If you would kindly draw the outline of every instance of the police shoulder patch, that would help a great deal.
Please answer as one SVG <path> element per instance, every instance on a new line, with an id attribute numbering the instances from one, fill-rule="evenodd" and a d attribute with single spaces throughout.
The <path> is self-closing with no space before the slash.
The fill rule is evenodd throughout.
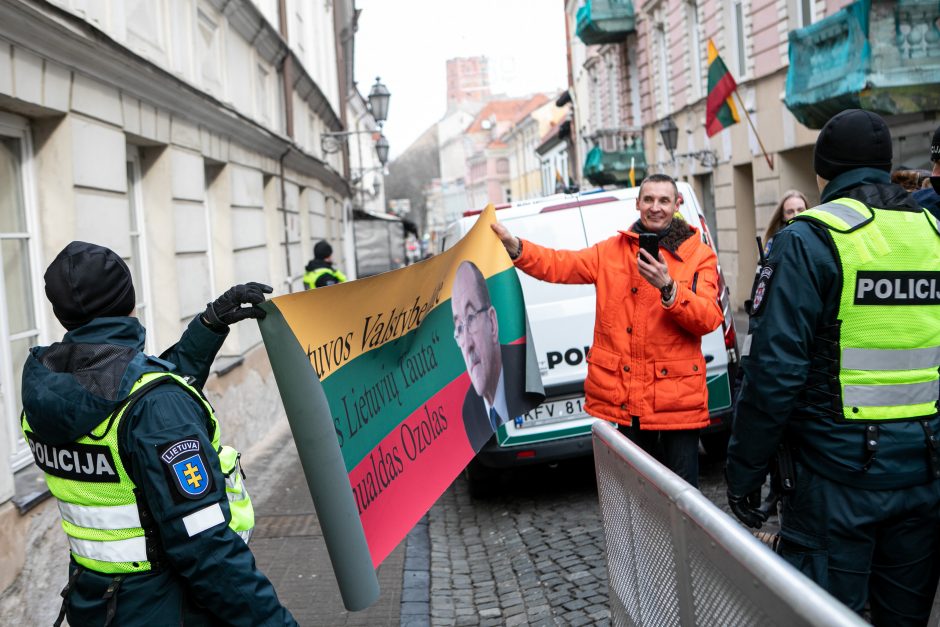
<path id="1" fill-rule="evenodd" d="M 774 274 L 774 266 L 770 265 L 764 265 L 761 269 L 754 291 L 750 313 L 751 316 L 756 316 L 762 311 L 762 307 L 766 301 L 767 297 L 767 292 Z"/>
<path id="2" fill-rule="evenodd" d="M 212 474 L 206 461 L 201 442 L 195 434 L 157 447 L 157 451 L 169 482 L 179 496 L 194 500 L 202 498 L 210 489 L 212 485 Z"/>

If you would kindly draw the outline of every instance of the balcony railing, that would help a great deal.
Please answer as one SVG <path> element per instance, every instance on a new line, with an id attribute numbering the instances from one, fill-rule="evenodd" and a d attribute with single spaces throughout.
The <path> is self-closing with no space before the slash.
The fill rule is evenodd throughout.
<path id="1" fill-rule="evenodd" d="M 587 45 L 623 42 L 628 34 L 635 31 L 635 10 L 631 0 L 586 0 L 585 4 L 576 13 L 576 35 Z"/>
<path id="2" fill-rule="evenodd" d="M 847 108 L 862 108 L 888 115 L 940 110 L 940 4 L 934 0 L 900 0 L 889 2 L 859 0 L 816 23 L 789 33 L 789 68 L 786 83 L 785 103 L 797 119 L 808 127 L 818 129 L 834 114 Z"/>
<path id="3" fill-rule="evenodd" d="M 610 149 L 610 138 L 594 146 L 587 154 L 583 170 L 584 175 L 593 185 L 630 185 L 630 171 L 632 166 L 634 173 L 634 179 L 637 184 L 647 175 L 647 164 L 642 139 L 636 137 L 628 141 L 619 142 L 619 146 Z"/>

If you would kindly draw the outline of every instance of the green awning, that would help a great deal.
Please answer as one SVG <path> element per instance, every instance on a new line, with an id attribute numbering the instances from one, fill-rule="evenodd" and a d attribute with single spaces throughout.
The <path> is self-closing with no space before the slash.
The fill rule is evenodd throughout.
<path id="1" fill-rule="evenodd" d="M 598 145 L 591 149 L 586 157 L 583 174 L 593 185 L 617 185 L 626 186 L 630 185 L 630 175 L 631 164 L 634 169 L 634 179 L 637 184 L 647 175 L 647 166 L 642 139 L 637 139 L 623 150 L 615 151 L 604 151 Z"/>
<path id="2" fill-rule="evenodd" d="M 940 4 L 935 0 L 906 0 L 873 3 L 869 0 L 858 0 L 839 11 L 809 26 L 789 32 L 789 67 L 786 82 L 785 104 L 798 120 L 809 128 L 820 129 L 831 116 L 847 108 L 861 108 L 887 115 L 936 111 L 940 109 L 940 33 L 936 26 L 940 21 Z"/>
<path id="3" fill-rule="evenodd" d="M 586 0 L 585 4 L 577 11 L 576 20 L 576 35 L 587 45 L 622 42 L 628 34 L 635 31 L 635 10 L 631 0 Z"/>

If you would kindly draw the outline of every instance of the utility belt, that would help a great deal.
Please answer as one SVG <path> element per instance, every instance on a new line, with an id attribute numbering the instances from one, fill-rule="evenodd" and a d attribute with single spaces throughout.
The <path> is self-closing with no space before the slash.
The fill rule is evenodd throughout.
<path id="1" fill-rule="evenodd" d="M 780 444 L 770 465 L 771 483 L 773 490 L 782 497 L 794 492 L 796 485 L 796 465 L 793 459 L 798 450 L 789 442 L 785 441 Z M 931 479 L 940 480 L 940 436 L 931 425 L 931 420 L 922 419 L 917 421 L 924 433 L 926 463 Z M 866 473 L 874 463 L 880 446 L 880 425 L 870 423 L 864 425 L 864 449 L 866 453 L 864 463 L 854 472 L 861 473 Z"/>

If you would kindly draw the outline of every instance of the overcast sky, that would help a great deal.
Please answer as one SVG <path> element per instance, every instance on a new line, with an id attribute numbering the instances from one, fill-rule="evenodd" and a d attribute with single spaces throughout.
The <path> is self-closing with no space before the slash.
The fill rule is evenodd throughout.
<path id="1" fill-rule="evenodd" d="M 365 98 L 377 75 L 392 93 L 385 135 L 389 139 L 391 158 L 398 156 L 425 130 L 442 117 L 446 109 L 446 59 L 482 55 L 489 57 L 492 92 L 519 96 L 538 91 L 557 92 L 567 84 L 567 77 L 563 2 L 559 0 L 355 0 L 356 7 L 362 10 L 355 42 L 355 72 L 360 91 Z"/>

